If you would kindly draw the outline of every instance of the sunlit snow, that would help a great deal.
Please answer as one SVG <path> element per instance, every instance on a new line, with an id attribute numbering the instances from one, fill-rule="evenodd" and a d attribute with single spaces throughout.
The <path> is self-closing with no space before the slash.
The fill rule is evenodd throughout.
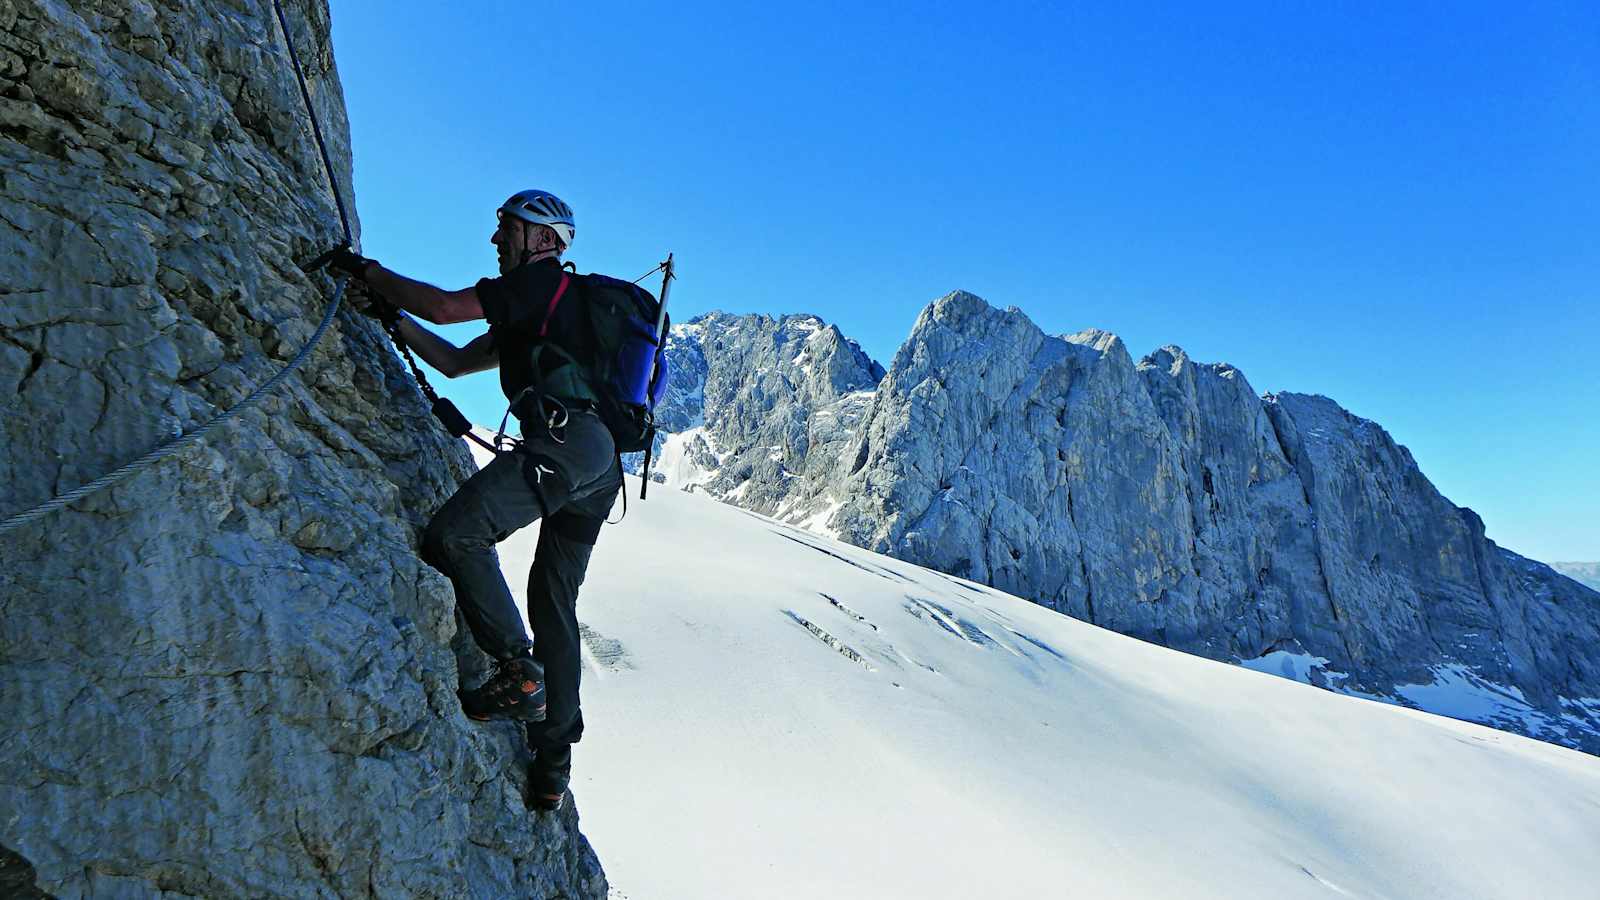
<path id="1" fill-rule="evenodd" d="M 578 605 L 585 633 L 584 739 L 576 748 L 573 788 L 582 823 L 620 897 L 630 898 L 1297 898 L 1593 898 L 1600 847 L 1600 758 L 1487 728 L 1349 697 L 1122 637 L 1005 594 L 856 548 L 693 494 L 663 489 L 641 504 L 633 478 L 626 520 L 603 531 Z M 520 602 L 537 527 L 501 544 L 502 562 Z M 1281 659 L 1291 677 L 1310 660 Z"/>
<path id="2" fill-rule="evenodd" d="M 721 456 L 716 450 L 714 439 L 702 425 L 677 433 L 667 435 L 652 470 L 664 477 L 666 485 L 681 489 L 708 482 L 716 472 L 697 466 L 688 453 L 688 448 L 701 442 L 720 464 Z"/>

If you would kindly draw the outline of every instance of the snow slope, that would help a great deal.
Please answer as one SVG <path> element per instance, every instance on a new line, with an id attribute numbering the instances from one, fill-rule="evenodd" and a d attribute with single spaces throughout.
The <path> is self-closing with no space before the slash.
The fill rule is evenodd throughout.
<path id="1" fill-rule="evenodd" d="M 1141 897 L 1600 898 L 1593 863 L 1600 858 L 1600 759 L 1508 733 L 1326 691 L 1126 638 L 999 592 L 868 552 L 697 495 L 659 489 L 641 504 L 632 478 L 627 518 L 603 532 L 578 607 L 586 629 L 585 738 L 576 748 L 573 788 L 589 835 L 617 892 L 626 898 L 968 898 Z M 500 545 L 504 567 L 520 598 L 537 531 L 535 526 Z"/>

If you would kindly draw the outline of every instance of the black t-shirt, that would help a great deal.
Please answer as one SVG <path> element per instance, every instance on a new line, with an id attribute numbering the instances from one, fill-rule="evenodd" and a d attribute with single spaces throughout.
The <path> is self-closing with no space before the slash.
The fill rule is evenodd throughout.
<path id="1" fill-rule="evenodd" d="M 523 265 L 500 277 L 480 279 L 475 288 L 498 353 L 501 385 L 509 400 L 535 381 L 531 348 L 536 341 L 554 342 L 581 362 L 591 359 L 591 342 L 580 306 L 584 301 L 579 278 L 568 276 L 569 284 L 552 311 L 551 306 L 565 274 L 558 260 L 548 258 Z"/>

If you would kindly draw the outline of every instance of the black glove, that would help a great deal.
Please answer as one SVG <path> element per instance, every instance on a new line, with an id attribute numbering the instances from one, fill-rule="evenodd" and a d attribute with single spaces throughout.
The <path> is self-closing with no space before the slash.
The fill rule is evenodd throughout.
<path id="1" fill-rule="evenodd" d="M 400 320 L 401 314 L 399 309 L 382 296 L 373 292 L 363 284 L 358 282 L 350 293 L 352 304 L 358 312 L 378 320 L 387 328 L 391 328 Z"/>
<path id="2" fill-rule="evenodd" d="M 364 257 L 352 251 L 347 247 L 340 247 L 333 251 L 328 260 L 329 266 L 357 278 L 363 278 L 367 269 L 371 266 L 377 264 L 375 260 Z"/>
<path id="3" fill-rule="evenodd" d="M 363 313 L 378 320 L 387 328 L 391 328 L 401 320 L 401 314 L 400 309 L 381 296 L 373 295 Z"/>

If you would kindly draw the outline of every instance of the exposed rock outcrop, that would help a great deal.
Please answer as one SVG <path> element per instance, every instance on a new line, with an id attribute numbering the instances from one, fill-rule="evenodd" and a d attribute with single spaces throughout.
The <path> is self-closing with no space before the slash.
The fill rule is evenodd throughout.
<path id="1" fill-rule="evenodd" d="M 1095 329 L 1061 337 L 1045 335 L 1017 309 L 1000 310 L 958 291 L 926 307 L 880 383 L 850 382 L 862 406 L 824 453 L 800 466 L 731 465 L 714 453 L 700 457 L 693 479 L 718 496 L 922 565 L 983 582 L 1115 630 L 1211 657 L 1278 669 L 1287 654 L 1298 676 L 1326 687 L 1416 705 L 1598 752 L 1600 739 L 1600 595 L 1488 541 L 1477 515 L 1444 499 L 1383 429 L 1323 397 L 1284 393 L 1260 397 L 1233 366 L 1195 363 L 1178 347 L 1165 347 L 1136 363 L 1116 336 Z M 750 423 L 784 422 L 791 434 L 838 420 L 839 395 L 789 393 L 745 348 L 766 342 L 772 326 L 748 320 L 737 329 L 713 319 L 694 337 L 706 369 L 769 387 L 758 392 L 739 383 L 703 392 L 703 427 L 692 437 L 712 448 L 756 445 Z M 734 416 L 722 405 L 730 395 L 746 398 Z"/>
<path id="2" fill-rule="evenodd" d="M 714 311 L 675 328 L 668 344 L 673 379 L 661 420 L 663 430 L 675 435 L 663 448 L 660 470 L 676 485 L 701 484 L 719 496 L 738 495 L 742 506 L 764 513 L 778 513 L 796 478 L 824 478 L 833 469 L 884 370 L 836 328 L 813 316 L 736 316 Z"/>
<path id="3" fill-rule="evenodd" d="M 414 530 L 471 468 L 467 452 L 434 425 L 379 329 L 346 309 L 303 367 L 268 400 L 202 444 L 118 486 L 0 539 L 0 848 L 0 877 L 61 897 L 248 896 L 604 897 L 605 881 L 572 813 L 536 816 L 524 809 L 515 729 L 472 726 L 459 713 L 451 588 L 413 553 Z M 100 475 L 230 406 L 277 371 L 306 343 L 331 295 L 331 280 L 301 275 L 298 266 L 337 239 L 337 219 L 271 4 L 248 0 L 153 4 L 138 0 L 0 0 L 0 429 L 0 515 L 10 515 Z M 349 141 L 322 1 L 290 0 L 286 12 L 348 198 Z"/>

